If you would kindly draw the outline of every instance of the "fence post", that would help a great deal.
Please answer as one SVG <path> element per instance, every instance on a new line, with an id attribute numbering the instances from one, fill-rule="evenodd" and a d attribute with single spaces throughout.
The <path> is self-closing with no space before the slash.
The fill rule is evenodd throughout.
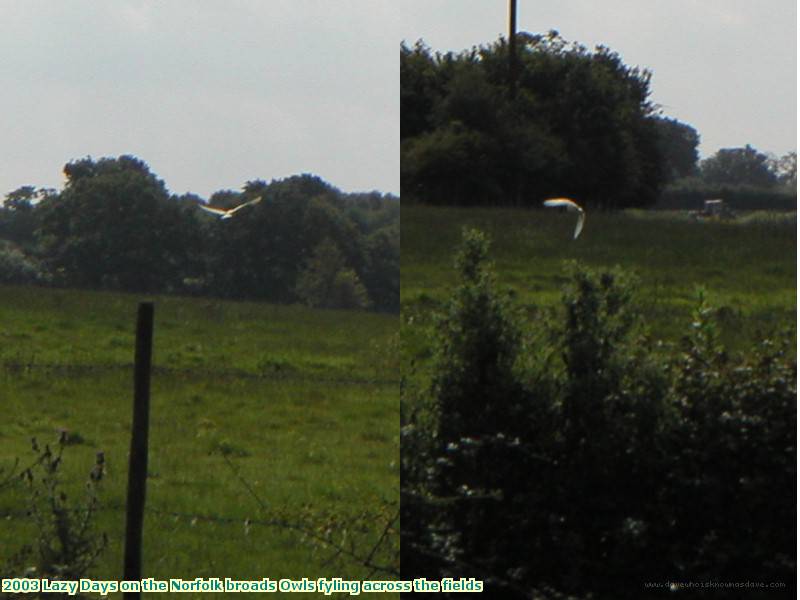
<path id="1" fill-rule="evenodd" d="M 129 462 L 124 565 L 123 580 L 134 581 L 141 580 L 142 537 L 147 473 L 150 384 L 152 349 L 154 305 L 150 302 L 142 302 L 138 307 L 134 372 L 134 394 L 132 428 Z M 124 598 L 140 598 L 140 592 L 125 592 Z"/>

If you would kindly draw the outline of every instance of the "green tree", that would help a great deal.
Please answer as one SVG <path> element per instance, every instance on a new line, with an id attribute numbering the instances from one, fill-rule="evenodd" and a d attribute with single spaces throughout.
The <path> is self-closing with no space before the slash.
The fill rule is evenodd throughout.
<path id="1" fill-rule="evenodd" d="M 700 137 L 697 131 L 691 126 L 674 119 L 658 116 L 655 120 L 658 132 L 659 147 L 668 181 L 673 181 L 680 178 L 696 175 L 698 171 L 698 148 Z"/>
<path id="2" fill-rule="evenodd" d="M 246 183 L 240 202 L 260 196 L 262 201 L 248 209 L 246 213 L 229 220 L 206 218 L 209 243 L 209 276 L 212 290 L 217 294 L 230 297 L 250 297 L 279 302 L 295 301 L 297 280 L 305 262 L 321 239 L 335 230 L 334 239 L 343 240 L 348 234 L 340 232 L 330 219 L 339 219 L 339 212 L 332 205 L 333 199 L 339 192 L 316 177 L 303 175 L 272 182 L 254 181 Z M 356 254 L 354 236 L 350 236 L 344 247 L 349 255 Z"/>
<path id="3" fill-rule="evenodd" d="M 35 186 L 23 186 L 7 194 L 4 201 L 4 206 L 6 209 L 24 212 L 31 212 L 33 201 L 37 199 L 37 191 Z"/>
<path id="4" fill-rule="evenodd" d="M 366 264 L 364 270 L 363 282 L 376 308 L 384 311 L 395 312 L 399 311 L 400 305 L 400 231 L 399 222 L 382 227 L 367 235 L 364 244 L 364 249 Z"/>
<path id="5" fill-rule="evenodd" d="M 400 75 L 401 139 L 418 135 L 430 129 L 431 125 L 430 120 L 432 110 L 438 97 L 440 84 L 438 70 L 436 62 L 430 54 L 430 50 L 422 41 L 418 41 L 413 48 L 409 48 L 405 43 L 401 44 L 400 61 Z"/>
<path id="6" fill-rule="evenodd" d="M 797 155 L 796 151 L 792 151 L 777 159 L 772 161 L 771 168 L 779 183 L 791 189 L 796 189 L 797 183 Z"/>
<path id="7" fill-rule="evenodd" d="M 172 197 L 144 161 L 130 156 L 94 160 L 90 158 L 70 162 L 63 168 L 68 180 L 61 193 L 25 187 L 9 194 L 4 208 L 0 209 L 0 236 L 18 242 L 4 257 L 12 280 L 47 281 L 65 285 L 153 292 L 178 292 L 286 302 L 298 301 L 297 289 L 306 289 L 307 280 L 298 287 L 299 276 L 313 257 L 314 250 L 328 238 L 341 256 L 344 264 L 333 272 L 327 302 L 337 306 L 399 310 L 399 198 L 374 192 L 348 195 L 309 173 L 267 183 L 262 180 L 247 181 L 241 191 L 221 190 L 211 195 L 210 204 L 227 209 L 261 196 L 262 201 L 224 220 L 197 209 L 204 199 L 192 193 Z M 29 232 L 36 231 L 30 240 L 14 238 L 21 235 L 23 217 Z"/>
<path id="8" fill-rule="evenodd" d="M 399 221 L 399 201 L 373 194 L 345 194 L 315 176 L 304 174 L 270 182 L 256 180 L 247 182 L 240 195 L 227 191 L 212 195 L 212 204 L 229 207 L 260 196 L 263 201 L 231 219 L 221 220 L 203 214 L 198 216 L 205 238 L 206 273 L 203 277 L 206 290 L 220 296 L 258 298 L 275 302 L 293 302 L 299 300 L 317 305 L 320 299 L 314 298 L 308 270 L 315 251 L 324 240 L 329 240 L 343 260 L 343 270 L 353 272 L 340 277 L 339 291 L 350 290 L 354 295 L 348 300 L 338 299 L 349 306 L 374 306 L 368 299 L 385 281 L 399 277 L 399 261 L 385 261 L 376 253 L 382 253 L 382 246 L 370 241 L 371 234 L 383 226 Z M 369 292 L 366 298 L 360 295 L 365 288 Z M 374 271 L 386 267 L 387 273 Z M 382 301 L 376 308 L 385 307 Z"/>
<path id="9" fill-rule="evenodd" d="M 104 158 L 97 161 L 87 158 L 67 164 L 64 169 L 67 180 L 63 192 L 40 203 L 41 222 L 37 234 L 43 252 L 52 268 L 71 284 L 134 291 L 165 291 L 179 287 L 183 267 L 187 256 L 193 249 L 189 245 L 191 224 L 177 203 L 171 201 L 163 182 L 153 175 L 143 161 L 129 156 Z"/>
<path id="10" fill-rule="evenodd" d="M 365 309 L 371 307 L 371 302 L 366 289 L 353 269 L 343 269 L 338 272 L 335 277 L 330 292 L 330 297 L 326 303 L 328 307 L 332 308 L 353 309 Z"/>
<path id="11" fill-rule="evenodd" d="M 492 156 L 497 156 L 496 142 L 491 136 L 469 128 L 457 122 L 416 138 L 402 146 L 401 169 L 401 184 L 404 194 L 441 204 L 493 204 L 502 194 L 502 186 L 495 180 Z"/>
<path id="12" fill-rule="evenodd" d="M 758 187 L 771 187 L 777 184 L 777 177 L 771 169 L 768 156 L 748 145 L 742 148 L 733 148 L 721 149 L 714 155 L 700 162 L 701 177 L 706 183 L 713 184 L 738 185 L 748 185 Z"/>
<path id="13" fill-rule="evenodd" d="M 366 290 L 355 272 L 346 266 L 345 258 L 338 248 L 335 242 L 329 238 L 325 239 L 317 245 L 298 278 L 297 287 L 297 295 L 303 302 L 312 307 L 333 308 L 367 308 L 370 303 Z"/>
<path id="14" fill-rule="evenodd" d="M 242 193 L 231 190 L 220 190 L 213 193 L 209 199 L 208 204 L 214 207 L 224 209 L 230 209 L 242 203 L 243 199 Z"/>
<path id="15" fill-rule="evenodd" d="M 401 46 L 401 93 L 409 109 L 401 145 L 401 185 L 406 199 L 445 204 L 502 204 L 527 202 L 552 195 L 572 195 L 588 205 L 620 207 L 654 203 L 665 180 L 654 107 L 650 102 L 650 72 L 626 66 L 617 54 L 602 46 L 591 52 L 577 44 L 569 44 L 554 31 L 546 35 L 519 34 L 519 72 L 517 92 L 512 99 L 507 92 L 509 48 L 504 40 L 457 54 L 433 55 L 421 42 L 412 50 Z"/>
<path id="16" fill-rule="evenodd" d="M 0 237 L 10 240 L 32 251 L 35 245 L 35 232 L 37 225 L 37 217 L 35 209 L 36 202 L 51 196 L 54 191 L 46 189 L 38 189 L 33 186 L 23 186 L 7 194 L 3 203 L 3 207 L 0 211 Z"/>

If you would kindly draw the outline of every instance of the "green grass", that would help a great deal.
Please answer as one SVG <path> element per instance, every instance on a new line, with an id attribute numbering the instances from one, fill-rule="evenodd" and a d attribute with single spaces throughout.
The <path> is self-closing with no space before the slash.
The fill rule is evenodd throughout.
<path id="1" fill-rule="evenodd" d="M 537 309 L 554 306 L 560 299 L 566 279 L 565 261 L 575 260 L 598 269 L 618 266 L 635 274 L 639 282 L 638 301 L 653 336 L 675 343 L 687 330 L 697 299 L 698 288 L 702 287 L 709 302 L 718 309 L 723 339 L 732 349 L 745 349 L 753 339 L 795 325 L 796 303 L 796 226 L 794 214 L 752 213 L 730 222 L 711 221 L 693 222 L 682 213 L 641 211 L 610 213 L 589 211 L 583 232 L 578 240 L 572 240 L 576 215 L 545 210 L 444 208 L 406 205 L 403 209 L 403 246 L 401 269 L 402 332 L 404 352 L 413 360 L 428 356 L 432 312 L 446 300 L 457 281 L 452 261 L 464 226 L 477 227 L 492 237 L 491 257 L 494 261 L 499 285 L 515 295 L 517 302 L 534 314 Z"/>
<path id="2" fill-rule="evenodd" d="M 302 375 L 371 378 L 397 375 L 391 373 L 391 348 L 387 342 L 396 331 L 398 320 L 390 316 L 352 311 L 314 311 L 304 307 L 172 297 L 161 297 L 156 300 L 154 366 L 172 369 L 200 369 L 204 371 L 235 371 L 258 374 L 280 371 Z M 74 290 L 48 290 L 20 287 L 0 287 L 0 362 L 15 364 L 128 365 L 132 363 L 136 306 L 142 298 L 130 295 Z"/>
<path id="3" fill-rule="evenodd" d="M 398 319 L 394 316 L 169 297 L 155 298 L 156 316 L 144 560 L 144 575 L 157 578 L 231 577 L 237 579 L 327 577 L 363 578 L 368 571 L 349 559 L 328 562 L 333 553 L 286 524 L 327 525 L 339 539 L 354 540 L 360 553 L 383 532 L 384 516 L 399 500 L 399 408 L 396 354 Z M 108 533 L 110 544 L 91 576 L 100 579 L 121 579 L 127 461 L 131 422 L 133 334 L 137 297 L 118 294 L 8 287 L 0 289 L 0 400 L 6 418 L 0 426 L 0 466 L 9 467 L 17 456 L 24 462 L 31 460 L 30 437 L 53 443 L 61 429 L 70 432 L 62 469 L 68 497 L 80 498 L 97 450 L 106 453 L 107 477 L 103 480 L 97 528 Z M 0 490 L 0 549 L 15 549 L 35 536 L 34 524 L 24 516 L 27 496 L 21 487 Z"/>

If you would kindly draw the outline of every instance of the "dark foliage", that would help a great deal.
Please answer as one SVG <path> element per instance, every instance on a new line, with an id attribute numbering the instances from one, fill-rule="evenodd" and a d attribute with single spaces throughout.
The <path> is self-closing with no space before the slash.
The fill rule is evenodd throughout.
<path id="1" fill-rule="evenodd" d="M 38 237 L 42 255 L 60 281 L 71 285 L 131 291 L 151 292 L 170 287 L 164 284 L 175 282 L 194 247 L 177 203 L 171 202 L 164 183 L 151 173 L 145 163 L 132 157 L 124 156 L 117 159 L 84 159 L 70 163 L 63 168 L 67 179 L 63 192 L 56 196 L 51 196 L 36 206 L 39 219 Z"/>
<path id="2" fill-rule="evenodd" d="M 143 161 L 129 155 L 116 158 L 84 159 L 68 163 L 63 170 L 68 179 L 62 192 L 24 187 L 8 195 L 0 215 L 0 237 L 17 242 L 0 253 L 3 282 L 51 282 L 58 285 L 133 292 L 186 293 L 277 302 L 306 302 L 312 305 L 397 311 L 399 302 L 399 199 L 377 193 L 346 194 L 314 176 L 304 175 L 266 182 L 259 180 L 247 182 L 241 193 L 225 189 L 212 195 L 210 205 L 228 210 L 260 195 L 262 202 L 245 209 L 234 218 L 222 220 L 196 208 L 203 201 L 196 195 L 173 196 Z M 312 285 L 310 265 L 323 241 L 338 259 L 334 272 L 325 272 L 323 287 Z M 330 293 L 331 297 L 322 303 L 311 296 Z"/>
<path id="3" fill-rule="evenodd" d="M 773 170 L 769 157 L 749 145 L 742 148 L 727 148 L 721 149 L 714 155 L 700 162 L 700 174 L 704 182 L 709 184 L 738 185 L 745 185 L 768 188 L 776 186 L 778 182 L 778 177 Z"/>
<path id="4" fill-rule="evenodd" d="M 696 175 L 698 171 L 698 162 L 699 156 L 698 149 L 700 137 L 697 131 L 691 126 L 674 119 L 659 117 L 655 121 L 658 131 L 659 146 L 667 181 L 673 181 L 680 178 Z"/>
<path id="5" fill-rule="evenodd" d="M 23 186 L 7 194 L 3 203 L 3 207 L 0 211 L 0 237 L 26 247 L 32 247 L 35 243 L 34 235 L 36 226 L 36 220 L 34 214 L 34 202 L 52 194 L 53 190 L 38 190 L 33 186 Z"/>
<path id="6" fill-rule="evenodd" d="M 742 357 L 731 357 L 718 343 L 709 308 L 701 302 L 682 348 L 670 348 L 651 342 L 638 316 L 630 282 L 622 272 L 592 272 L 575 266 L 558 315 L 528 327 L 496 289 L 486 255 L 486 240 L 476 232 L 467 233 L 459 257 L 460 283 L 441 318 L 429 396 L 403 413 L 403 578 L 478 577 L 496 597 L 519 598 L 647 598 L 646 583 L 718 581 L 793 582 L 795 569 L 796 366 L 786 342 L 763 341 Z M 699 597 L 697 591 L 684 590 L 686 597 Z"/>
<path id="7" fill-rule="evenodd" d="M 643 206 L 654 202 L 673 165 L 664 164 L 663 121 L 656 118 L 656 108 L 649 102 L 650 72 L 624 65 L 618 55 L 604 46 L 591 51 L 577 44 L 568 44 L 555 31 L 545 35 L 517 34 L 520 70 L 516 95 L 508 94 L 508 46 L 504 40 L 457 54 L 434 54 L 420 41 L 412 48 L 401 46 L 401 186 L 407 199 L 440 204 L 526 204 L 548 196 L 569 195 L 590 206 L 613 207 Z"/>

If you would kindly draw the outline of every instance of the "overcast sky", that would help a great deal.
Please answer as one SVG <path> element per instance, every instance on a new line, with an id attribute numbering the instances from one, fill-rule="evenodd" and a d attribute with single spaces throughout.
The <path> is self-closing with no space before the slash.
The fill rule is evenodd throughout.
<path id="1" fill-rule="evenodd" d="M 0 0 L 0 140 L 3 163 L 0 172 L 0 195 L 24 185 L 61 188 L 63 164 L 73 159 L 133 154 L 146 161 L 173 193 L 194 192 L 206 197 L 218 189 L 239 189 L 247 180 L 280 178 L 303 172 L 313 173 L 346 191 L 374 190 L 399 193 L 399 42 L 423 39 L 436 50 L 459 50 L 491 42 L 507 32 L 507 0 L 88 0 Z M 708 156 L 721 147 L 751 145 L 779 155 L 796 148 L 796 0 L 519 0 L 518 29 L 536 32 L 558 29 L 565 38 L 591 46 L 601 43 L 620 53 L 626 63 L 653 70 L 652 99 L 670 116 L 693 125 L 701 135 L 701 152 Z"/>
<path id="2" fill-rule="evenodd" d="M 312 172 L 345 191 L 377 190 L 399 194 L 399 34 L 387 34 L 387 23 L 399 23 L 397 3 L 389 0 L 167 0 L 0 0 L 0 140 L 3 162 L 0 172 L 0 195 L 24 185 L 62 188 L 62 165 L 73 159 L 133 154 L 146 161 L 173 193 L 194 192 L 206 197 L 218 189 L 239 189 L 249 179 L 269 180 L 304 172 Z"/>
<path id="3" fill-rule="evenodd" d="M 692 125 L 701 134 L 700 154 L 707 156 L 724 147 L 739 147 L 749 144 L 764 152 L 782 155 L 797 148 L 797 0 L 604 0 L 518 0 L 517 30 L 540 34 L 556 28 L 566 40 L 581 42 L 590 49 L 600 43 L 618 52 L 626 64 L 652 70 L 651 99 L 662 106 L 666 115 Z M 460 50 L 488 43 L 507 35 L 508 0 L 404 0 L 401 16 L 401 37 L 410 44 L 421 38 L 435 50 Z"/>

